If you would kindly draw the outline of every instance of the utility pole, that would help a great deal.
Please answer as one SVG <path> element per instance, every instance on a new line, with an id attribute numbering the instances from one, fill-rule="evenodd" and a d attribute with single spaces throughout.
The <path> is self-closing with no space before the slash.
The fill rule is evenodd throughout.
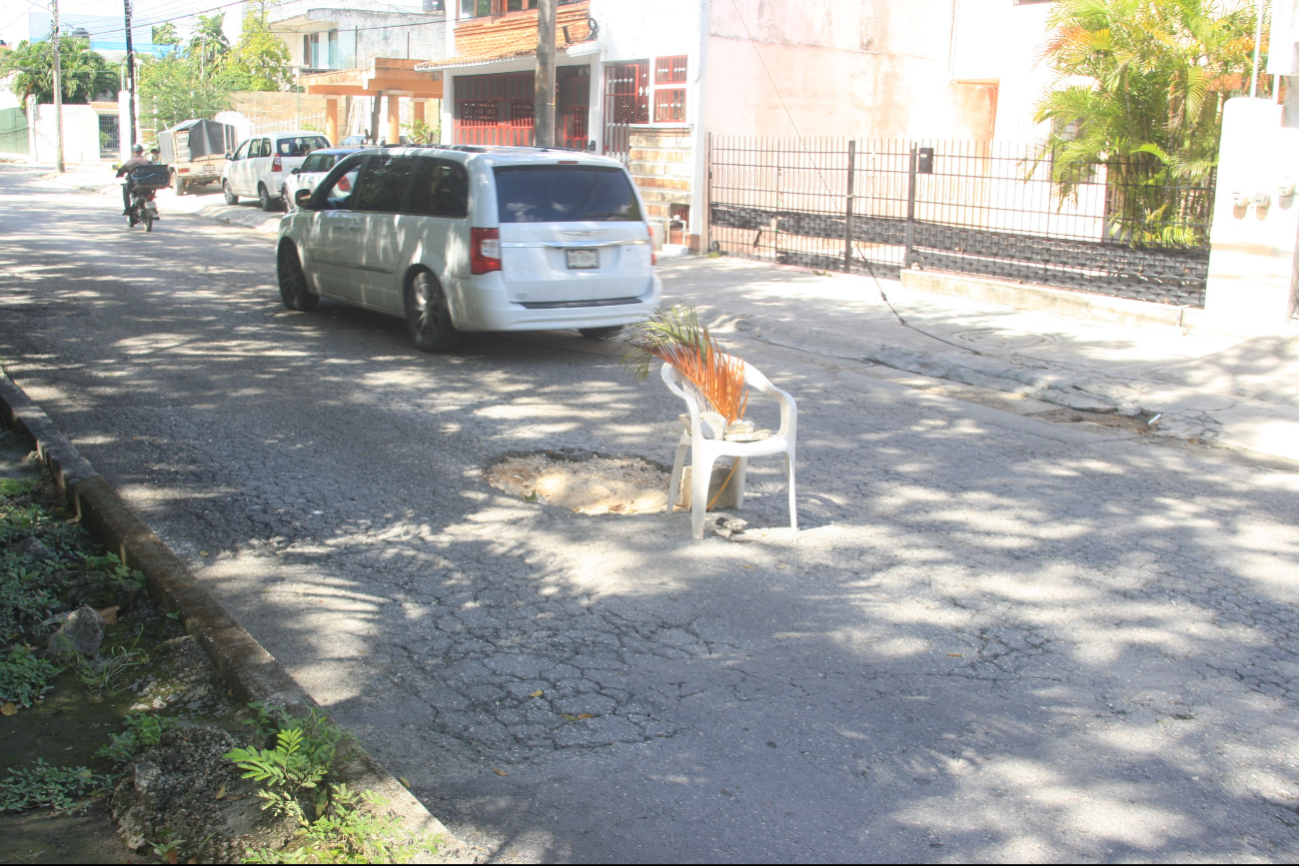
<path id="1" fill-rule="evenodd" d="M 53 84 L 56 134 L 56 172 L 62 174 L 65 169 L 64 163 L 61 80 L 60 35 L 58 4 L 58 0 L 52 0 L 53 16 L 52 41 L 54 64 Z"/>
<path id="2" fill-rule="evenodd" d="M 556 93 L 555 76 L 556 28 L 557 20 L 556 15 L 557 5 L 556 0 L 538 0 L 537 64 L 535 78 L 534 127 L 535 133 L 534 144 L 539 147 L 555 147 L 555 99 Z"/>
<path id="3" fill-rule="evenodd" d="M 135 80 L 135 70 L 131 23 L 131 0 L 124 0 L 126 37 L 126 56 L 128 103 L 128 115 L 129 145 L 133 147 L 136 142 Z M 132 148 L 128 147 L 128 152 Z"/>

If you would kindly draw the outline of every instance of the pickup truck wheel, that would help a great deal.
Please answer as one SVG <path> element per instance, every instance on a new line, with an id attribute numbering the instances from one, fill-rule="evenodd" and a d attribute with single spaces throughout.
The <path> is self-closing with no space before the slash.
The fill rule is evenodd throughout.
<path id="1" fill-rule="evenodd" d="M 277 259 L 277 271 L 283 303 L 287 309 L 298 311 L 311 311 L 317 307 L 320 299 L 309 291 L 304 273 L 296 250 L 292 243 L 287 242 L 281 246 Z"/>
<path id="2" fill-rule="evenodd" d="M 449 352 L 459 344 L 461 336 L 452 323 L 444 292 L 436 279 L 427 271 L 421 271 L 408 283 L 405 293 L 405 305 L 408 330 L 416 347 L 423 351 L 437 353 Z"/>
<path id="3" fill-rule="evenodd" d="M 173 190 L 177 196 L 182 196 L 186 194 L 187 188 L 185 181 L 181 179 L 181 178 L 177 172 L 173 171 L 171 175 Z"/>
<path id="4" fill-rule="evenodd" d="M 222 182 L 222 190 L 224 194 L 225 201 L 227 205 L 234 205 L 238 204 L 239 198 L 233 192 L 228 181 L 224 180 Z"/>

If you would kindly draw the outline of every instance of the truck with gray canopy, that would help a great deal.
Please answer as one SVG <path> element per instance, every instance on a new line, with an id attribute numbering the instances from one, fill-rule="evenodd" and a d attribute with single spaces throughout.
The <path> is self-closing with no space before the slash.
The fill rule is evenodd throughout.
<path id="1" fill-rule="evenodd" d="M 203 119 L 190 119 L 158 133 L 158 139 L 161 161 L 171 167 L 171 185 L 177 195 L 183 195 L 193 187 L 214 183 L 220 180 L 228 152 L 233 150 L 238 141 L 238 134 L 234 126 Z"/>

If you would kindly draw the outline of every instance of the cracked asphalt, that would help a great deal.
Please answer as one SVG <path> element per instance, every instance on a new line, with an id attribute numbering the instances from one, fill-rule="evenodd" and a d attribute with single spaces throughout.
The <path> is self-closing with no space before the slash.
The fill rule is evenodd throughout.
<path id="1" fill-rule="evenodd" d="M 789 531 L 780 460 L 754 462 L 741 540 L 689 540 L 689 514 L 585 517 L 510 498 L 485 484 L 483 467 L 506 453 L 552 448 L 671 461 L 678 405 L 655 379 L 638 385 L 619 369 L 616 348 L 563 333 L 474 337 L 456 357 L 425 356 L 411 348 L 400 321 L 328 303 L 311 315 L 283 311 L 273 281 L 273 247 L 264 235 L 168 213 L 151 235 L 127 232 L 108 197 L 49 190 L 27 168 L 0 167 L 0 351 L 7 370 L 256 637 L 455 832 L 503 862 L 1288 860 L 1299 858 L 1299 612 L 1299 476 L 1293 468 L 1099 425 L 1042 421 L 1002 399 L 902 384 L 886 370 L 769 345 L 736 333 L 730 344 L 799 400 L 799 533 Z M 692 264 L 663 268 L 667 299 L 690 288 Z M 774 406 L 752 405 L 758 419 L 774 427 Z"/>

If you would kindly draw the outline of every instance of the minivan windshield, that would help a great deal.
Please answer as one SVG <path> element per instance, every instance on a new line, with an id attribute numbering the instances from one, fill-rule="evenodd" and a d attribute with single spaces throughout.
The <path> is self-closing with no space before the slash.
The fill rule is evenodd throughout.
<path id="1" fill-rule="evenodd" d="M 547 165 L 495 167 L 499 217 L 501 223 L 606 221 L 643 221 L 635 194 L 624 170 L 618 167 Z"/>

